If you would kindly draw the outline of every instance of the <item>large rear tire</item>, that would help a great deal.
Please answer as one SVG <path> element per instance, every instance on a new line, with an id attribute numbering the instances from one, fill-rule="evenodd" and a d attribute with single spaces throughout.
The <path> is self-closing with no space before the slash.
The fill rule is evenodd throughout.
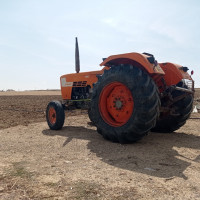
<path id="1" fill-rule="evenodd" d="M 125 143 L 131 143 L 140 140 L 143 136 L 147 134 L 150 129 L 155 126 L 159 113 L 159 109 L 160 101 L 155 83 L 147 73 L 140 69 L 131 65 L 119 65 L 121 66 L 116 66 L 104 71 L 104 74 L 98 78 L 98 82 L 94 85 L 92 97 L 91 101 L 90 114 L 90 118 L 97 128 L 98 133 L 99 133 L 105 138 L 114 142 Z"/>
<path id="2" fill-rule="evenodd" d="M 51 130 L 58 130 L 62 128 L 64 123 L 65 118 L 65 114 L 64 109 L 61 103 L 62 102 L 56 101 L 51 101 L 48 105 L 46 109 L 46 118 L 48 125 Z"/>
<path id="3" fill-rule="evenodd" d="M 193 108 L 193 96 L 188 94 L 187 96 L 173 104 L 172 108 L 174 108 L 177 115 L 177 116 L 170 115 L 170 114 L 164 117 L 163 117 L 157 121 L 156 125 L 151 131 L 155 132 L 166 133 L 170 133 L 176 130 L 177 130 L 185 124 L 187 119 L 189 118 Z M 184 92 L 176 91 L 171 95 L 175 97 L 180 95 L 183 94 L 184 94 Z"/>

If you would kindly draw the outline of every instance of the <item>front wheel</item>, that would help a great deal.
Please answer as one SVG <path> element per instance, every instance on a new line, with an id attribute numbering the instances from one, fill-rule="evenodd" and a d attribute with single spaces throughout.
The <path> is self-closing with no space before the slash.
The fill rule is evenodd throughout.
<path id="1" fill-rule="evenodd" d="M 154 127 L 159 114 L 159 108 L 160 102 L 156 86 L 152 79 L 147 73 L 140 69 L 131 65 L 122 65 L 118 66 L 115 66 L 108 70 L 105 70 L 104 74 L 100 76 L 98 81 L 95 85 L 93 89 L 93 93 L 91 101 L 90 114 L 91 121 L 94 122 L 98 132 L 105 138 L 114 142 L 125 143 L 131 143 L 139 140 L 145 135 L 146 135 L 151 128 Z"/>
<path id="2" fill-rule="evenodd" d="M 46 109 L 46 118 L 48 125 L 51 130 L 58 130 L 62 128 L 64 123 L 65 118 L 65 114 L 64 109 L 62 105 L 59 101 L 51 101 L 48 105 Z"/>

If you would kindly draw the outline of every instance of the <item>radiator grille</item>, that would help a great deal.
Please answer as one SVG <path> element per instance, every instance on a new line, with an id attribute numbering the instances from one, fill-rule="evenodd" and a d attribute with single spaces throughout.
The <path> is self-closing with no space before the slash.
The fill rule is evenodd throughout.
<path id="1" fill-rule="evenodd" d="M 81 81 L 77 82 L 73 82 L 73 87 L 86 87 L 87 83 L 87 81 Z"/>

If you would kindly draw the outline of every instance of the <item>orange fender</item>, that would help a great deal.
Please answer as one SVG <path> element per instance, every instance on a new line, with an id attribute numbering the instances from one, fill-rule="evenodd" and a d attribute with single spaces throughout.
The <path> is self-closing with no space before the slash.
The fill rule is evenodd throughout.
<path id="1" fill-rule="evenodd" d="M 165 73 L 164 78 L 167 86 L 175 85 L 181 81 L 183 79 L 187 79 L 192 80 L 191 76 L 186 72 L 181 69 L 182 67 L 182 66 L 177 64 L 171 63 L 159 63 L 160 67 L 162 68 Z"/>
<path id="2" fill-rule="evenodd" d="M 113 65 L 126 64 L 131 64 L 138 67 L 142 68 L 150 74 L 159 74 L 163 75 L 164 73 L 164 72 L 161 67 L 157 64 L 157 61 L 155 61 L 153 56 L 149 54 L 131 53 L 128 53 L 124 54 L 114 55 L 110 56 L 101 63 L 100 66 L 109 66 L 109 67 Z M 150 62 L 150 59 L 153 58 L 153 62 Z"/>

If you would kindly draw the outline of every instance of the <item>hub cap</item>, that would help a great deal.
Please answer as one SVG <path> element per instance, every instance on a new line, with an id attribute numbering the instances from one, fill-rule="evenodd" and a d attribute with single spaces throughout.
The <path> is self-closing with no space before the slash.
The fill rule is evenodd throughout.
<path id="1" fill-rule="evenodd" d="M 54 108 L 52 107 L 50 107 L 48 113 L 48 115 L 49 121 L 52 125 L 56 123 L 56 112 Z"/>

